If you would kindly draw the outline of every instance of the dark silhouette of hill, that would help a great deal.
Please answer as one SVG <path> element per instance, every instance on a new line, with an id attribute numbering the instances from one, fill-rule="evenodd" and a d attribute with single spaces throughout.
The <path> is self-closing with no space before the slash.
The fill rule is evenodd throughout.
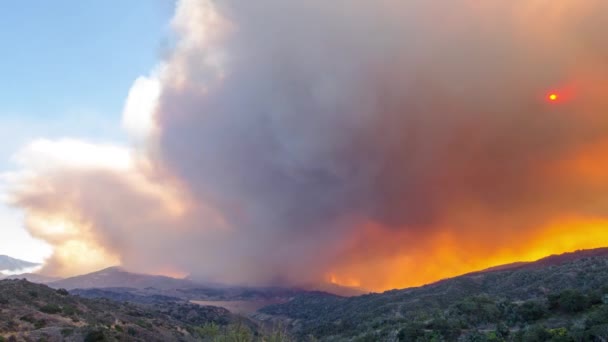
<path id="1" fill-rule="evenodd" d="M 40 265 L 40 264 L 17 259 L 4 255 L 0 255 L 0 272 L 8 271 L 9 272 L 17 272 L 21 270 L 26 270 Z"/>
<path id="2" fill-rule="evenodd" d="M 173 278 L 165 276 L 141 274 L 129 272 L 119 267 L 111 267 L 99 271 L 83 275 L 68 278 L 49 283 L 49 286 L 56 288 L 76 289 L 99 288 L 131 288 L 142 289 L 146 288 L 165 289 L 193 288 L 201 285 L 189 280 Z"/>
<path id="3" fill-rule="evenodd" d="M 262 321 L 287 323 L 292 332 L 301 339 L 311 335 L 320 340 L 340 341 L 345 340 L 368 341 L 512 341 L 600 341 L 608 338 L 608 249 L 602 248 L 551 256 L 534 262 L 508 265 L 444 280 L 424 286 L 347 298 L 320 293 L 309 293 L 298 295 L 290 302 L 262 308 L 256 318 Z"/>
<path id="4" fill-rule="evenodd" d="M 0 340 L 41 341 L 201 341 L 210 333 L 201 328 L 206 327 L 225 327 L 243 320 L 232 315 L 225 309 L 214 307 L 206 307 L 185 303 L 157 303 L 153 305 L 140 305 L 103 299 L 89 299 L 71 295 L 64 289 L 55 290 L 44 285 L 36 284 L 23 280 L 1 280 L 0 285 Z M 239 323 L 248 329 L 255 326 L 251 323 Z"/>

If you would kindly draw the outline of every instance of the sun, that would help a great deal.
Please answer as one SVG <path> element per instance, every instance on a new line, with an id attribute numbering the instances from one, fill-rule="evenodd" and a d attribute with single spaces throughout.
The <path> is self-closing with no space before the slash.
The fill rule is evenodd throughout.
<path id="1" fill-rule="evenodd" d="M 558 94 L 554 93 L 550 93 L 548 96 L 548 100 L 551 101 L 557 101 L 559 98 Z"/>

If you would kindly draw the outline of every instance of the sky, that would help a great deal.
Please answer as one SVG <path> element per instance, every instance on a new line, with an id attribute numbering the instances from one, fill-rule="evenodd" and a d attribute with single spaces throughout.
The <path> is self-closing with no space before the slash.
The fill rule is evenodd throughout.
<path id="1" fill-rule="evenodd" d="M 127 138 L 119 123 L 129 89 L 137 77 L 148 72 L 155 65 L 166 49 L 169 36 L 168 25 L 176 4 L 170 0 L 145 0 L 123 1 L 119 0 L 78 2 L 66 0 L 42 1 L 25 0 L 21 1 L 1 1 L 0 6 L 0 39 L 3 43 L 2 52 L 0 91 L 0 173 L 15 169 L 13 157 L 25 144 L 37 138 L 85 137 L 93 141 L 123 141 Z M 40 262 L 50 251 L 48 246 L 31 238 L 24 229 L 22 215 L 19 210 L 2 205 L 0 209 L 0 253 Z"/>
<path id="2" fill-rule="evenodd" d="M 379 291 L 418 285 L 500 264 L 538 259 L 551 254 L 608 246 L 608 69 L 605 24 L 608 20 L 608 3 L 604 0 L 453 1 L 349 0 L 180 0 L 175 3 L 146 1 L 100 2 L 80 8 L 55 4 L 34 14 L 25 6 L 1 11 L 15 28 L 2 30 L 10 58 L 2 71 L 7 76 L 2 95 L 3 167 L 1 193 L 10 205 L 1 212 L 7 238 L 0 241 L 0 252 L 46 263 L 40 272 L 54 276 L 72 276 L 118 264 L 132 271 L 183 276 L 198 280 L 249 285 L 307 285 L 328 282 Z M 40 249 L 24 232 L 48 245 Z"/>

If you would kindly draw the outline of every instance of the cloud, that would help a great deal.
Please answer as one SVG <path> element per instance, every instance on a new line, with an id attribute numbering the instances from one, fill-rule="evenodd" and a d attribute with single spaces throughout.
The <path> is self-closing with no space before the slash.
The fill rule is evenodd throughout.
<path id="1" fill-rule="evenodd" d="M 29 190 L 14 192 L 15 203 L 26 211 L 31 232 L 58 247 L 49 268 L 68 274 L 75 254 L 59 252 L 93 250 L 94 260 L 111 260 L 139 270 L 177 269 L 205 279 L 246 283 L 302 283 L 329 280 L 379 289 L 417 284 L 495 264 L 606 243 L 608 179 L 603 174 L 608 136 L 607 101 L 603 93 L 608 86 L 608 50 L 599 33 L 608 13 L 608 5 L 601 1 L 478 2 L 458 0 L 447 3 L 423 1 L 297 1 L 261 0 L 256 2 L 180 0 L 173 23 L 177 38 L 172 52 L 153 75 L 136 81 L 128 97 L 123 124 L 138 142 L 127 152 L 73 142 L 56 147 L 68 154 L 46 151 L 22 168 L 36 176 L 18 183 Z M 55 232 L 32 223 L 32 217 L 55 218 L 71 228 Z M 559 92 L 561 100 L 551 104 L 546 99 L 548 92 Z M 58 160 L 59 168 L 47 169 Z M 78 161 L 95 167 L 82 168 Z"/>

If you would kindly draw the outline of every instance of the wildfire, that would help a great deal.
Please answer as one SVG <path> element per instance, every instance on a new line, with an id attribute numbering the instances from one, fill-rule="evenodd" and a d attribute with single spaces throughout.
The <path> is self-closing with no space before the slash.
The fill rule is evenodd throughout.
<path id="1" fill-rule="evenodd" d="M 446 231 L 438 231 L 427 244 L 419 248 L 400 251 L 391 256 L 385 256 L 379 260 L 370 259 L 367 263 L 361 257 L 353 256 L 354 262 L 342 265 L 330 274 L 329 281 L 334 284 L 346 286 L 358 286 L 374 291 L 383 291 L 396 288 L 403 288 L 428 284 L 439 280 L 496 266 L 521 261 L 534 261 L 552 254 L 559 254 L 577 250 L 603 247 L 608 246 L 608 220 L 593 220 L 573 217 L 555 220 L 544 227 L 534 230 L 528 237 L 515 237 L 509 238 L 497 235 L 495 239 L 523 239 L 520 245 L 502 244 L 498 241 L 483 241 L 453 234 Z M 394 249 L 394 244 L 408 237 L 391 235 L 388 229 L 376 226 L 372 227 L 368 226 L 363 231 L 364 240 L 392 240 L 383 242 L 386 249 Z M 381 241 L 374 241 L 375 245 Z M 478 241 L 474 244 L 471 240 Z"/>

